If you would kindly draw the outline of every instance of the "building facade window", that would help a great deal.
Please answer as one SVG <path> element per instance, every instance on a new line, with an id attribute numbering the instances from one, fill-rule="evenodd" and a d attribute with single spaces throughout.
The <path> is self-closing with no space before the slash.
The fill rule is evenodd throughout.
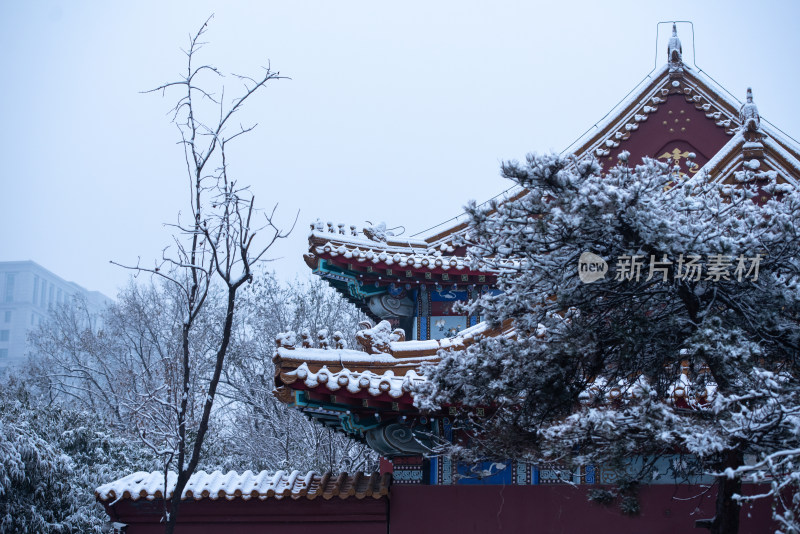
<path id="1" fill-rule="evenodd" d="M 39 306 L 42 308 L 46 307 L 45 306 L 46 294 L 46 289 L 47 283 L 44 279 L 42 281 Z"/>
<path id="2" fill-rule="evenodd" d="M 15 274 L 8 273 L 6 274 L 5 295 L 5 302 L 10 303 L 14 301 L 15 279 Z"/>
<path id="3" fill-rule="evenodd" d="M 38 301 L 39 283 L 39 277 L 35 275 L 34 274 L 33 295 L 32 301 L 33 305 L 36 305 Z"/>
<path id="4" fill-rule="evenodd" d="M 3 348 L 1 349 L 0 350 L 0 360 L 3 360 L 8 358 L 8 350 L 9 349 Z"/>
<path id="5" fill-rule="evenodd" d="M 5 342 L 9 341 L 9 330 L 0 330 L 0 342 Z"/>
<path id="6" fill-rule="evenodd" d="M 12 311 L 8 310 L 4 312 L 4 322 L 6 323 L 10 323 L 11 321 Z"/>
<path id="7" fill-rule="evenodd" d="M 49 287 L 48 304 L 48 309 L 52 309 L 54 302 L 55 287 L 54 287 L 52 283 L 51 283 Z"/>

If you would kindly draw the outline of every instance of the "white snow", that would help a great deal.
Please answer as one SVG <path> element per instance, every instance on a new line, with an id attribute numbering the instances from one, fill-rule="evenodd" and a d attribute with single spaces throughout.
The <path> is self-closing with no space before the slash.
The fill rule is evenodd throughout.
<path id="1" fill-rule="evenodd" d="M 426 380 L 413 369 L 408 370 L 405 374 L 395 375 L 394 370 L 386 370 L 381 374 L 371 371 L 352 371 L 346 368 L 336 371 L 332 371 L 325 365 L 317 371 L 311 370 L 306 363 L 303 363 L 294 370 L 282 373 L 284 377 L 295 377 L 303 382 L 308 388 L 315 388 L 322 384 L 332 391 L 337 391 L 343 388 L 354 394 L 364 390 L 374 397 L 386 393 L 393 398 L 398 398 L 411 391 L 414 384 Z M 431 361 L 436 359 L 432 356 Z"/>
<path id="2" fill-rule="evenodd" d="M 357 473 L 351 477 L 333 479 L 337 486 L 334 491 L 324 487 L 328 477 L 312 471 L 305 473 L 297 471 L 279 471 L 275 472 L 263 471 L 256 473 L 248 470 L 240 474 L 231 470 L 227 473 L 198 471 L 191 476 L 182 494 L 182 500 L 193 499 L 198 500 L 208 498 L 214 500 L 223 498 L 229 500 L 240 498 L 244 500 L 255 498 L 262 500 L 270 498 L 281 499 L 287 497 L 298 499 L 304 497 L 312 499 L 318 496 L 329 498 L 334 495 L 345 498 L 354 494 L 353 487 L 355 481 L 365 479 L 363 473 Z M 98 487 L 94 495 L 102 502 L 115 502 L 121 499 L 137 500 L 142 499 L 152 500 L 164 496 L 164 472 L 136 472 L 113 482 Z M 364 494 L 377 498 L 385 494 L 383 482 L 376 488 L 377 475 L 369 476 L 370 482 Z M 169 472 L 166 498 L 171 498 L 177 478 L 176 472 Z"/>
<path id="3" fill-rule="evenodd" d="M 291 361 L 320 362 L 330 363 L 336 361 L 344 365 L 362 366 L 388 364 L 397 365 L 420 363 L 436 357 L 426 356 L 399 358 L 389 354 L 368 354 L 364 352 L 350 349 L 336 349 L 302 348 L 291 349 L 286 347 L 279 347 L 276 354 L 283 360 Z"/>

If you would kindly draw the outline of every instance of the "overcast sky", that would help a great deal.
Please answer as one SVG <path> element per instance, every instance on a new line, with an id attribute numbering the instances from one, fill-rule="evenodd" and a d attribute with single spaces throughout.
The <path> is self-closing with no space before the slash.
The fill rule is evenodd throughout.
<path id="1" fill-rule="evenodd" d="M 498 176 L 499 161 L 523 157 L 528 151 L 561 151 L 600 119 L 655 67 L 665 62 L 669 27 L 662 24 L 656 45 L 657 22 L 690 19 L 694 24 L 697 65 L 742 100 L 750 84 L 762 115 L 796 139 L 800 137 L 798 2 L 745 1 L 577 2 L 321 2 L 76 2 L 0 0 L 1 140 L 0 261 L 32 259 L 61 276 L 113 297 L 130 274 L 108 262 L 153 261 L 171 241 L 164 222 L 174 222 L 187 203 L 185 170 L 176 130 L 166 114 L 176 97 L 139 93 L 176 77 L 186 68 L 181 49 L 210 13 L 214 13 L 202 58 L 226 73 L 257 74 L 266 63 L 293 79 L 276 82 L 249 104 L 240 120 L 259 125 L 230 155 L 231 170 L 241 183 L 251 183 L 259 207 L 278 205 L 279 220 L 287 226 L 300 211 L 296 232 L 272 251 L 273 267 L 284 279 L 303 272 L 309 223 L 318 218 L 360 226 L 367 220 L 405 227 L 408 236 L 457 215 L 468 199 L 486 200 L 509 186 Z M 691 25 L 678 24 L 686 61 L 694 59 Z M 231 79 L 229 92 L 240 87 Z"/>

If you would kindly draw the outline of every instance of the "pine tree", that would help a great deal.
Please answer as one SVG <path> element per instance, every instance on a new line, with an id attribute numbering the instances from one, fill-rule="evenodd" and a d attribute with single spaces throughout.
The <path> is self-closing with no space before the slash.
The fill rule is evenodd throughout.
<path id="1" fill-rule="evenodd" d="M 772 172 L 759 172 L 757 162 L 749 162 L 732 184 L 719 183 L 700 173 L 691 177 L 650 159 L 632 169 L 624 152 L 620 164 L 604 173 L 596 161 L 532 155 L 523 163 L 504 163 L 502 173 L 528 192 L 521 197 L 486 207 L 468 206 L 470 221 L 466 241 L 477 267 L 498 271 L 500 295 L 485 295 L 471 305 L 470 314 L 480 315 L 492 325 L 513 325 L 514 336 L 486 338 L 462 351 L 442 353 L 443 361 L 431 371 L 417 402 L 425 410 L 448 404 L 491 408 L 493 416 L 464 422 L 473 432 L 473 446 L 483 455 L 606 464 L 681 452 L 691 456 L 716 477 L 718 496 L 715 518 L 704 524 L 714 532 L 737 532 L 742 477 L 761 477 L 768 469 L 744 466 L 745 453 L 758 457 L 798 448 L 800 314 L 800 193 Z"/>

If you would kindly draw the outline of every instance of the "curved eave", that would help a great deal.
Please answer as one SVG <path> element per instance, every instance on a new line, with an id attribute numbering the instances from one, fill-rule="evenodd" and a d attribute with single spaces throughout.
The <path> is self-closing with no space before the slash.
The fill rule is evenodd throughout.
<path id="1" fill-rule="evenodd" d="M 319 259 L 323 259 L 354 275 L 371 279 L 380 277 L 383 285 L 387 285 L 392 282 L 412 283 L 416 282 L 433 284 L 439 282 L 454 283 L 488 283 L 496 278 L 496 273 L 489 271 L 475 270 L 469 267 L 466 259 L 462 257 L 449 257 L 439 261 L 439 258 L 417 265 L 391 263 L 366 259 L 362 260 L 333 255 L 328 252 L 314 255 Z"/>
<path id="2" fill-rule="evenodd" d="M 730 182 L 735 172 L 742 171 L 745 159 L 743 152 L 746 141 L 741 132 L 737 132 L 731 140 L 708 162 L 698 172 L 708 175 L 712 181 Z M 796 186 L 800 185 L 800 157 L 792 153 L 777 141 L 772 138 L 768 133 L 764 132 L 766 136 L 761 142 L 764 146 L 761 171 L 769 170 L 777 172 L 780 180 Z"/>
<path id="3" fill-rule="evenodd" d="M 473 269 L 469 260 L 463 256 L 438 254 L 432 255 L 401 253 L 379 248 L 364 249 L 336 241 L 312 241 L 309 252 L 304 255 L 304 260 L 314 274 L 321 276 L 342 295 L 375 321 L 381 320 L 367 306 L 368 297 L 386 293 L 392 284 L 410 289 L 423 285 L 435 286 L 439 284 L 448 288 L 453 285 L 495 286 L 498 272 Z"/>
<path id="4" fill-rule="evenodd" d="M 354 405 L 353 411 L 358 412 L 360 408 L 365 408 L 365 411 L 373 411 L 378 407 L 385 409 L 391 409 L 393 403 L 403 406 L 398 411 L 413 410 L 413 395 L 409 392 L 403 392 L 395 396 L 385 391 L 373 393 L 366 389 L 355 392 L 342 388 L 332 389 L 326 385 L 308 386 L 302 381 L 296 381 L 284 386 L 294 391 L 303 391 L 315 393 L 326 399 L 333 404 Z M 369 400 L 372 404 L 363 405 L 362 400 Z M 283 402 L 297 403 L 293 398 Z"/>
<path id="5" fill-rule="evenodd" d="M 435 340 L 390 342 L 390 353 L 371 354 L 361 351 L 342 349 L 327 349 L 307 347 L 290 348 L 283 346 L 277 348 L 273 361 L 275 366 L 275 384 L 277 388 L 305 389 L 316 390 L 320 387 L 332 394 L 339 392 L 360 398 L 362 392 L 374 397 L 385 394 L 394 399 L 410 394 L 413 384 L 426 380 L 420 371 L 424 364 L 436 364 L 441 360 L 440 350 L 463 350 L 483 337 L 512 336 L 513 332 L 510 321 L 499 328 L 490 328 L 487 323 L 482 322 L 461 332 L 457 337 Z M 291 402 L 287 390 L 276 393 L 283 402 Z"/>
<path id="6" fill-rule="evenodd" d="M 496 277 L 496 270 L 482 270 L 473 268 L 472 263 L 464 254 L 465 250 L 451 247 L 447 253 L 426 253 L 407 250 L 401 251 L 375 244 L 370 248 L 344 243 L 337 239 L 331 240 L 314 239 L 304 257 L 306 264 L 313 269 L 320 269 L 320 260 L 325 260 L 336 264 L 338 268 L 359 275 L 369 275 L 374 273 L 375 277 L 386 277 L 386 283 L 397 281 L 409 281 L 401 279 L 418 279 L 424 283 L 434 283 L 444 281 L 474 283 L 469 277 Z M 455 278 L 444 277 L 433 279 L 432 275 L 441 275 L 453 274 Z M 509 267 L 514 267 L 513 262 L 509 262 Z M 486 279 L 479 282 L 485 283 Z"/>

